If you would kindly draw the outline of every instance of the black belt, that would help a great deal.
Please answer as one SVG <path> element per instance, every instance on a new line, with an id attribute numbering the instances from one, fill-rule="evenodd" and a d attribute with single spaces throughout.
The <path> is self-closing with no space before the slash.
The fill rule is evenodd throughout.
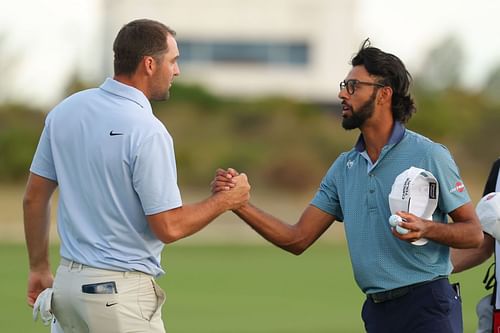
<path id="1" fill-rule="evenodd" d="M 385 291 L 376 293 L 369 294 L 365 295 L 375 303 L 380 303 L 396 299 L 401 297 L 407 294 L 414 289 L 427 284 L 443 279 L 448 279 L 444 275 L 434 279 L 406 286 Z"/>

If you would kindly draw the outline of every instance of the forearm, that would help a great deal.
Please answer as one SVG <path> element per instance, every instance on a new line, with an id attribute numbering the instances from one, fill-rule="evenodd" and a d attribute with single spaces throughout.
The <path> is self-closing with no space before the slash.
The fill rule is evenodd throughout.
<path id="1" fill-rule="evenodd" d="M 479 248 L 465 249 L 461 249 L 451 248 L 451 259 L 453 266 L 453 273 L 457 273 L 479 265 L 486 261 L 487 259 L 491 257 L 494 251 L 495 242 L 494 238 L 489 235 L 485 234 L 483 242 Z"/>
<path id="2" fill-rule="evenodd" d="M 424 225 L 424 233 L 422 236 L 429 239 L 449 246 L 453 248 L 479 248 L 483 242 L 484 238 L 482 229 L 472 204 L 469 202 L 457 208 L 449 214 L 453 221 L 453 223 L 440 223 L 427 221 Z"/>
<path id="3" fill-rule="evenodd" d="M 458 273 L 468 269 L 472 268 L 481 264 L 487 260 L 491 256 L 476 249 L 461 249 L 451 248 L 451 259 L 453 266 L 453 273 Z"/>
<path id="4" fill-rule="evenodd" d="M 425 237 L 434 241 L 451 247 L 460 249 L 477 248 L 480 246 L 483 241 L 483 233 L 479 225 L 470 221 L 465 222 L 457 222 L 445 224 L 433 222 L 428 222 L 428 229 Z"/>
<path id="5" fill-rule="evenodd" d="M 49 242 L 50 216 L 50 199 L 58 184 L 53 181 L 34 174 L 30 174 L 27 185 L 23 201 L 24 225 L 25 235 L 29 259 L 30 270 L 34 272 L 47 272 L 50 270 L 48 250 Z"/>
<path id="6" fill-rule="evenodd" d="M 261 210 L 247 202 L 232 211 L 264 238 L 273 244 L 285 250 L 297 255 L 303 252 L 320 237 L 335 220 L 335 216 L 331 215 L 312 205 L 307 206 L 298 221 L 295 225 L 288 224 Z M 234 180 L 238 173 L 232 169 L 225 170 L 219 169 L 212 184 L 212 193 L 227 193 L 231 192 L 234 185 Z"/>
<path id="7" fill-rule="evenodd" d="M 155 235 L 161 240 L 166 243 L 170 243 L 182 238 L 189 236 L 200 230 L 225 211 L 235 209 L 239 207 L 248 201 L 250 197 L 249 193 L 250 189 L 245 173 L 234 178 L 235 182 L 235 186 L 229 191 L 224 191 L 213 194 L 212 196 L 198 203 L 187 205 L 153 215 L 147 216 L 148 223 Z"/>
<path id="8" fill-rule="evenodd" d="M 217 194 L 197 203 L 184 205 L 180 207 L 149 216 L 147 218 L 150 226 L 157 237 L 165 243 L 170 243 L 189 236 L 199 231 L 224 212 L 232 208 L 232 204 L 224 194 Z"/>
<path id="9" fill-rule="evenodd" d="M 24 228 L 29 260 L 30 270 L 39 272 L 41 271 L 50 270 L 48 250 L 49 246 L 50 213 L 49 203 L 45 203 L 35 200 L 25 199 L 23 204 L 24 216 Z"/>
<path id="10" fill-rule="evenodd" d="M 237 215 L 264 238 L 273 244 L 285 250 L 295 254 L 299 254 L 305 250 L 309 244 L 305 245 L 301 243 L 302 239 L 296 225 L 292 225 L 285 223 L 269 214 L 268 214 L 249 203 L 234 211 L 234 213 Z"/>
<path id="11" fill-rule="evenodd" d="M 170 212 L 166 218 L 165 224 L 165 243 L 169 243 L 189 236 L 201 230 L 216 218 L 227 210 L 227 208 L 222 201 L 217 196 L 213 196 L 196 203 L 184 205 Z"/>

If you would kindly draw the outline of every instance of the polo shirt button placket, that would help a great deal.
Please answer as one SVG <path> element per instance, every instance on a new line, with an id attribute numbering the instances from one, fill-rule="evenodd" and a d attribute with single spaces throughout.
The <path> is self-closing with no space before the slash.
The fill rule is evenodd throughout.
<path id="1" fill-rule="evenodd" d="M 372 188 L 373 189 L 369 189 L 369 193 L 372 194 L 376 191 Z M 369 177 L 372 178 L 374 177 L 374 174 L 373 173 L 369 173 Z"/>
<path id="2" fill-rule="evenodd" d="M 368 209 L 370 210 L 370 214 L 375 214 L 373 218 L 376 218 L 377 205 L 376 186 L 375 175 L 371 170 L 368 174 L 367 191 L 367 199 Z"/>

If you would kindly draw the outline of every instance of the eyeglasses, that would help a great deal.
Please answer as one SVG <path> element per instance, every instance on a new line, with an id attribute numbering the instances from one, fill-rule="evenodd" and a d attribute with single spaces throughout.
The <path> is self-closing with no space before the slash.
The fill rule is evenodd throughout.
<path id="1" fill-rule="evenodd" d="M 369 85 L 379 87 L 384 87 L 384 85 L 379 83 L 368 82 L 360 81 L 355 79 L 351 79 L 346 81 L 345 80 L 340 82 L 340 90 L 346 89 L 349 95 L 353 95 L 354 94 L 356 89 L 359 84 Z"/>

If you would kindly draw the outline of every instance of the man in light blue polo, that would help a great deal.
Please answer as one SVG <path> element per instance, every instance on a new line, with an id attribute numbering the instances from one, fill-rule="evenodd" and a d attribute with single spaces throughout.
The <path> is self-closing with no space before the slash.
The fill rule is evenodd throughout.
<path id="1" fill-rule="evenodd" d="M 296 224 L 287 224 L 248 203 L 235 210 L 236 214 L 270 242 L 294 254 L 300 254 L 316 241 L 335 220 L 343 221 L 356 282 L 367 297 L 362 310 L 366 331 L 372 333 L 395 333 L 406 332 L 435 333 L 462 332 L 461 304 L 458 296 L 446 279 L 452 269 L 450 262 L 450 247 L 471 248 L 480 246 L 483 238 L 480 225 L 453 159 L 446 148 L 404 127 L 416 109 L 409 92 L 411 78 L 400 58 L 370 46 L 367 40 L 352 60 L 352 68 L 345 80 L 341 82 L 339 96 L 342 106 L 342 124 L 345 129 L 359 129 L 361 133 L 353 149 L 340 155 L 326 174 L 315 196 Z M 388 197 L 396 177 L 412 166 L 426 170 L 434 175 L 440 186 L 437 209 L 433 213 L 433 222 L 406 212 L 397 212 L 405 220 L 399 226 L 409 230 L 406 234 L 397 233 L 387 222 L 391 214 Z M 213 185 L 214 192 L 227 190 L 227 186 L 238 173 L 234 170 L 218 170 Z M 411 243 L 422 238 L 429 240 L 425 245 L 417 246 Z M 447 215 L 455 222 L 447 224 Z"/>
<path id="2" fill-rule="evenodd" d="M 160 263 L 163 246 L 197 232 L 226 210 L 238 208 L 249 199 L 249 186 L 244 174 L 232 191 L 216 194 L 199 203 L 183 205 L 177 183 L 176 166 L 172 139 L 165 127 L 152 113 L 150 100 L 165 100 L 174 78 L 180 74 L 177 62 L 179 55 L 174 31 L 159 22 L 144 19 L 130 22 L 120 30 L 113 45 L 115 74 L 113 79 L 109 78 L 98 88 L 86 90 L 71 96 L 58 105 L 49 113 L 31 168 L 24 200 L 24 221 L 30 268 L 28 284 L 28 304 L 32 306 L 39 295 L 44 289 L 53 287 L 53 293 L 43 298 L 51 304 L 42 304 L 41 309 L 50 308 L 64 332 L 166 332 L 160 315 L 165 294 L 153 279 L 165 273 Z M 49 206 L 55 187 L 59 187 L 58 230 L 61 242 L 60 254 L 62 259 L 54 281 L 51 272 L 48 256 Z"/>

